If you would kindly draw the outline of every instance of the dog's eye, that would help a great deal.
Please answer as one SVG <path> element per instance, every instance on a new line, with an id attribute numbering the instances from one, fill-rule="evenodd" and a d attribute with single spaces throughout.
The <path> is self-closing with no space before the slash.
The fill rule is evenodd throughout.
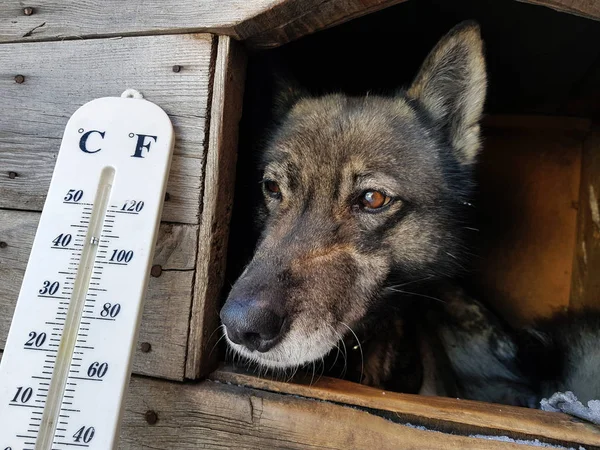
<path id="1" fill-rule="evenodd" d="M 277 199 L 281 199 L 281 191 L 280 187 L 278 183 L 272 180 L 264 180 L 263 183 L 263 187 L 266 194 L 272 198 Z"/>
<path id="2" fill-rule="evenodd" d="M 392 199 L 390 197 L 379 191 L 373 190 L 368 190 L 363 193 L 359 199 L 360 205 L 363 209 L 370 210 L 376 210 L 381 208 L 389 204 Z"/>

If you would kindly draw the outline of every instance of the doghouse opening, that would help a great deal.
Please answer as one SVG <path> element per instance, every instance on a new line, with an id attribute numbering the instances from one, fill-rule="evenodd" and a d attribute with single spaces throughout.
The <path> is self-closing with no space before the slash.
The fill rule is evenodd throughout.
<path id="1" fill-rule="evenodd" d="M 354 95 L 387 94 L 410 83 L 426 55 L 448 30 L 463 20 L 472 19 L 479 23 L 485 43 L 489 85 L 483 125 L 484 146 L 477 169 L 478 194 L 476 200 L 478 237 L 474 240 L 474 255 L 471 266 L 471 288 L 510 322 L 521 325 L 561 309 L 600 305 L 590 274 L 599 268 L 594 250 L 600 225 L 596 200 L 598 186 L 594 148 L 599 146 L 593 123 L 600 109 L 600 23 L 541 7 L 510 0 L 411 0 L 301 39 L 276 49 L 249 55 L 246 89 L 240 133 L 235 200 L 231 227 L 225 295 L 251 257 L 258 234 L 255 224 L 254 207 L 262 195 L 259 188 L 260 175 L 256 169 L 257 153 L 270 125 L 275 84 L 273 60 L 312 94 L 343 92 Z"/>

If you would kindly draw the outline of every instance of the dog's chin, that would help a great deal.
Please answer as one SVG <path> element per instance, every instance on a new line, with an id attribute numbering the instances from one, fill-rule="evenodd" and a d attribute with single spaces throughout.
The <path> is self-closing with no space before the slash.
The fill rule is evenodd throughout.
<path id="1" fill-rule="evenodd" d="M 241 345 L 232 342 L 228 337 L 226 327 L 224 327 L 225 338 L 229 346 L 238 354 L 250 362 L 257 364 L 263 368 L 282 370 L 299 367 L 321 359 L 329 353 L 336 345 L 338 340 L 334 333 L 319 332 L 309 336 L 294 336 L 295 333 L 289 333 L 283 340 L 266 352 L 252 351 Z"/>

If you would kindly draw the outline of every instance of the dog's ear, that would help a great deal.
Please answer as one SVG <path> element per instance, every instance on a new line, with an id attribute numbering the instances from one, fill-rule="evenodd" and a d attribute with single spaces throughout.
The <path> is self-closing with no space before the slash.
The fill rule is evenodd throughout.
<path id="1" fill-rule="evenodd" d="M 478 25 L 473 22 L 463 22 L 455 27 L 439 42 L 426 59 L 412 85 L 407 92 L 409 97 L 420 101 L 437 124 L 446 132 L 454 150 L 456 157 L 461 164 L 470 164 L 474 162 L 480 147 L 480 131 L 479 122 L 482 114 L 486 91 L 486 73 L 483 46 Z"/>
<path id="2" fill-rule="evenodd" d="M 275 89 L 273 107 L 273 117 L 277 123 L 281 121 L 299 100 L 310 96 L 308 92 L 300 86 L 299 82 L 294 78 L 288 75 L 283 75 L 277 72 L 274 76 L 274 85 Z"/>

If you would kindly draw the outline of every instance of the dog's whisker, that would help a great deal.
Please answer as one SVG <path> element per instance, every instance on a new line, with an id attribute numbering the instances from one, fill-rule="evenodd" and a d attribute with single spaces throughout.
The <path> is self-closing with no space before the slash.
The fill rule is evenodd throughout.
<path id="1" fill-rule="evenodd" d="M 410 295 L 415 295 L 415 296 L 427 298 L 438 301 L 444 304 L 448 303 L 445 300 L 435 297 L 419 293 L 406 291 L 405 290 L 395 289 L 390 289 L 395 292 Z"/>
<path id="2" fill-rule="evenodd" d="M 343 325 L 352 333 L 357 342 L 361 357 L 361 369 L 360 382 L 362 383 L 364 372 L 364 356 L 362 347 L 361 343 L 356 334 L 346 323 L 342 322 L 339 322 Z"/>
<path id="3" fill-rule="evenodd" d="M 213 346 L 210 352 L 209 353 L 209 359 L 215 349 L 221 341 L 225 338 L 225 334 L 223 334 L 217 341 Z"/>
<path id="4" fill-rule="evenodd" d="M 386 289 L 389 289 L 400 288 L 408 285 L 417 283 L 429 280 L 433 278 L 433 276 L 431 275 L 426 277 L 415 280 L 410 281 L 396 285 L 387 286 Z"/>

